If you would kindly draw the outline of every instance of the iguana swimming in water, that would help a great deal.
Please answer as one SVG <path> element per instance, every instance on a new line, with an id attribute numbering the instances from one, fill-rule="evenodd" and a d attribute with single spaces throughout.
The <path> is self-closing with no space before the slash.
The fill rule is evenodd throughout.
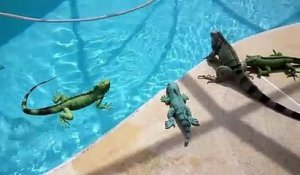
<path id="1" fill-rule="evenodd" d="M 166 93 L 166 95 L 161 96 L 161 102 L 164 102 L 165 104 L 170 106 L 170 108 L 167 115 L 168 119 L 165 123 L 165 129 L 168 129 L 172 127 L 172 126 L 175 127 L 175 120 L 185 138 L 185 142 L 184 146 L 188 146 L 189 141 L 190 137 L 190 131 L 191 125 L 198 126 L 200 125 L 197 119 L 192 117 L 191 111 L 187 105 L 186 107 L 186 102 L 189 98 L 184 94 L 181 94 L 178 85 L 174 82 L 167 84 Z"/>
<path id="2" fill-rule="evenodd" d="M 296 73 L 298 72 L 294 66 L 293 68 L 293 64 L 300 64 L 300 58 L 292 57 L 283 55 L 281 52 L 276 52 L 274 49 L 273 51 L 274 54 L 272 54 L 269 56 L 253 55 L 251 56 L 247 55 L 245 61 L 244 60 L 245 66 L 252 68 L 251 69 L 257 70 L 257 77 L 259 78 L 262 76 L 269 76 L 270 73 L 274 70 L 284 70 L 285 74 L 289 77 L 293 77 L 295 81 L 295 77 L 297 77 Z"/>
<path id="3" fill-rule="evenodd" d="M 199 75 L 197 79 L 209 79 L 208 83 L 219 83 L 226 80 L 234 80 L 248 95 L 262 103 L 268 107 L 286 116 L 299 121 L 300 119 L 300 114 L 280 104 L 273 101 L 260 90 L 258 88 L 249 78 L 247 74 L 246 75 L 244 71 L 240 61 L 235 51 L 228 41 L 224 38 L 221 32 L 211 32 L 211 44 L 212 50 L 211 54 L 207 57 L 207 61 L 211 61 L 216 60 L 219 62 L 220 66 L 216 70 L 216 76 L 206 75 Z M 218 59 L 214 56 L 218 56 Z"/>
<path id="4" fill-rule="evenodd" d="M 69 124 L 69 120 L 73 120 L 73 115 L 71 111 L 78 110 L 88 106 L 94 103 L 96 104 L 96 106 L 102 109 L 109 109 L 112 105 L 108 103 L 102 103 L 104 96 L 108 91 L 110 87 L 110 82 L 109 80 L 105 80 L 101 81 L 91 90 L 87 92 L 71 97 L 66 97 L 66 96 L 59 93 L 53 96 L 53 102 L 56 104 L 51 106 L 38 109 L 29 109 L 27 106 L 27 101 L 29 96 L 34 89 L 39 86 L 52 80 L 57 77 L 55 77 L 48 80 L 42 82 L 36 85 L 30 89 L 23 99 L 21 106 L 24 113 L 32 115 L 46 115 L 53 114 L 61 112 L 59 115 L 59 118 L 62 125 L 64 125 Z"/>

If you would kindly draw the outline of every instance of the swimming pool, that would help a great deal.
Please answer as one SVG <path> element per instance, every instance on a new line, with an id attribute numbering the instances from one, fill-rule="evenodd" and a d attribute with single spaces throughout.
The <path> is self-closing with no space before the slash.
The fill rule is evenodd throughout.
<path id="1" fill-rule="evenodd" d="M 167 82 L 172 81 L 178 78 L 195 65 L 199 63 L 210 50 L 209 32 L 214 29 L 220 29 L 231 42 L 268 29 L 300 21 L 300 1 L 292 0 L 282 2 L 278 0 L 265 0 L 262 4 L 257 0 L 238 1 L 226 0 L 189 1 L 177 0 L 160 0 L 145 9 L 126 15 L 106 20 L 86 23 L 58 24 L 35 23 L 14 37 L 9 42 L 0 45 L 0 64 L 4 65 L 6 69 L 0 70 L 1 101 L 0 110 L 0 158 L 3 162 L 0 168 L 0 174 L 39 174 L 48 170 L 68 159 L 74 154 L 93 142 L 116 125 L 165 86 Z M 56 116 L 39 118 L 25 115 L 20 109 L 20 104 L 25 93 L 35 84 L 54 76 L 59 76 L 56 80 L 40 87 L 29 98 L 29 107 L 41 107 L 51 104 L 52 92 L 60 91 L 69 95 L 73 95 L 89 89 L 98 81 L 105 78 L 109 78 L 112 84 L 110 92 L 105 100 L 113 103 L 114 107 L 111 111 L 98 110 L 93 106 L 74 112 L 75 119 L 71 123 L 71 128 L 65 131 L 58 125 Z M 129 1 L 113 0 L 109 2 L 92 0 L 88 1 L 81 1 L 63 1 L 52 11 L 45 16 L 49 18 L 54 18 L 84 16 L 94 16 L 132 7 L 144 1 L 134 0 Z"/>

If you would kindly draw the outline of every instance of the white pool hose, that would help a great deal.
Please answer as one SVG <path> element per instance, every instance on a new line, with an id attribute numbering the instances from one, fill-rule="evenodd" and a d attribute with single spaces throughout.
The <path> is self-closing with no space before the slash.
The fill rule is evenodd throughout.
<path id="1" fill-rule="evenodd" d="M 146 2 L 131 9 L 126 10 L 124 11 L 120 11 L 116 13 L 113 13 L 105 15 L 92 17 L 85 18 L 69 19 L 45 19 L 35 18 L 24 16 L 9 13 L 1 12 L 0 11 L 0 16 L 3 16 L 17 19 L 21 20 L 25 20 L 29 21 L 38 22 L 57 23 L 76 22 L 81 22 L 92 21 L 109 18 L 118 16 L 126 14 L 137 10 L 145 7 L 149 5 L 155 1 L 156 0 L 150 0 Z"/>

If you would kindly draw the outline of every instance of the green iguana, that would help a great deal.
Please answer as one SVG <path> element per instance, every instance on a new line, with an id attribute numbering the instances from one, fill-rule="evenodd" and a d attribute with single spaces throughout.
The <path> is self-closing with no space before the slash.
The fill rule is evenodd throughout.
<path id="1" fill-rule="evenodd" d="M 63 126 L 70 123 L 68 122 L 73 119 L 73 115 L 71 111 L 78 110 L 88 106 L 94 103 L 95 101 L 96 106 L 102 109 L 109 109 L 112 105 L 108 103 L 102 103 L 104 96 L 108 91 L 110 87 L 110 82 L 111 81 L 107 80 L 100 81 L 100 83 L 96 85 L 93 89 L 87 92 L 71 97 L 67 97 L 61 93 L 57 93 L 57 94 L 53 96 L 53 102 L 56 104 L 51 106 L 38 109 L 29 109 L 27 106 L 27 101 L 29 96 L 34 89 L 39 86 L 52 80 L 57 77 L 55 77 L 48 80 L 42 82 L 36 85 L 30 89 L 23 99 L 21 106 L 24 113 L 32 115 L 45 115 L 54 114 L 60 112 L 59 117 L 60 121 Z"/>
<path id="2" fill-rule="evenodd" d="M 184 94 L 181 94 L 178 85 L 174 82 L 167 84 L 166 93 L 166 95 L 161 96 L 161 102 L 164 102 L 165 104 L 170 106 L 170 108 L 167 115 L 168 119 L 165 123 L 165 129 L 168 129 L 172 127 L 172 126 L 175 127 L 175 120 L 185 138 L 185 142 L 184 146 L 188 146 L 189 141 L 190 137 L 190 131 L 191 125 L 198 126 L 200 125 L 197 119 L 192 117 L 191 111 L 187 105 L 186 107 L 186 102 L 189 98 Z"/>
<path id="3" fill-rule="evenodd" d="M 275 102 L 272 100 L 260 90 L 258 88 L 249 78 L 249 77 L 244 71 L 240 61 L 235 51 L 228 41 L 224 38 L 221 32 L 210 32 L 211 39 L 211 43 L 212 51 L 208 57 L 207 56 L 207 61 L 211 61 L 215 60 L 219 62 L 220 66 L 216 70 L 216 76 L 206 75 L 199 75 L 197 79 L 209 79 L 208 83 L 219 83 L 226 80 L 234 80 L 239 86 L 243 90 L 250 96 L 255 99 L 277 112 L 278 112 L 286 116 L 299 121 L 300 119 L 300 114 L 280 104 Z M 218 56 L 218 59 L 214 56 Z"/>
<path id="4" fill-rule="evenodd" d="M 275 52 L 277 51 L 273 50 L 274 54 L 272 54 L 269 56 L 254 55 L 252 56 L 247 55 L 245 61 L 244 60 L 245 66 L 258 70 L 257 71 L 257 77 L 259 78 L 262 76 L 269 76 L 269 75 L 272 71 L 273 70 L 280 70 L 278 69 L 284 70 L 285 74 L 289 77 L 293 77 L 295 81 L 295 79 L 297 71 L 295 67 L 294 68 L 292 64 L 300 64 L 300 58 L 285 56 L 280 52 Z"/>

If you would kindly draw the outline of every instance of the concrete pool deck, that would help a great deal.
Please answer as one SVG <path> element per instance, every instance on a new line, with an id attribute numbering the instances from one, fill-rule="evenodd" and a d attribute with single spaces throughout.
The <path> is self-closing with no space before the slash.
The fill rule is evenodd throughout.
<path id="1" fill-rule="evenodd" d="M 177 81 L 182 93 L 187 94 L 191 99 L 186 103 L 191 109 L 194 116 L 199 119 L 201 126 L 192 128 L 192 137 L 188 147 L 183 147 L 184 141 L 178 127 L 166 130 L 164 128 L 168 107 L 159 101 L 165 90 L 161 91 L 105 136 L 64 164 L 47 173 L 56 175 L 107 175 L 111 174 L 150 175 L 154 174 L 169 175 L 177 175 L 187 174 L 191 175 L 208 174 L 216 175 L 251 174 L 266 174 L 279 175 L 300 173 L 300 123 L 275 112 L 269 109 L 227 85 L 221 84 L 207 84 L 205 80 L 198 80 L 197 75 L 202 74 L 210 74 L 215 75 L 213 68 L 204 61 L 185 74 L 182 78 Z M 246 54 L 252 55 L 256 54 L 267 55 L 274 49 L 288 55 L 300 57 L 300 24 L 294 24 L 258 34 L 232 44 L 240 57 L 244 59 Z M 254 81 L 261 90 L 278 102 L 299 112 L 300 108 L 300 80 L 295 81 L 291 78 L 286 78 L 285 73 L 273 73 L 270 77 L 259 79 L 255 77 Z"/>

